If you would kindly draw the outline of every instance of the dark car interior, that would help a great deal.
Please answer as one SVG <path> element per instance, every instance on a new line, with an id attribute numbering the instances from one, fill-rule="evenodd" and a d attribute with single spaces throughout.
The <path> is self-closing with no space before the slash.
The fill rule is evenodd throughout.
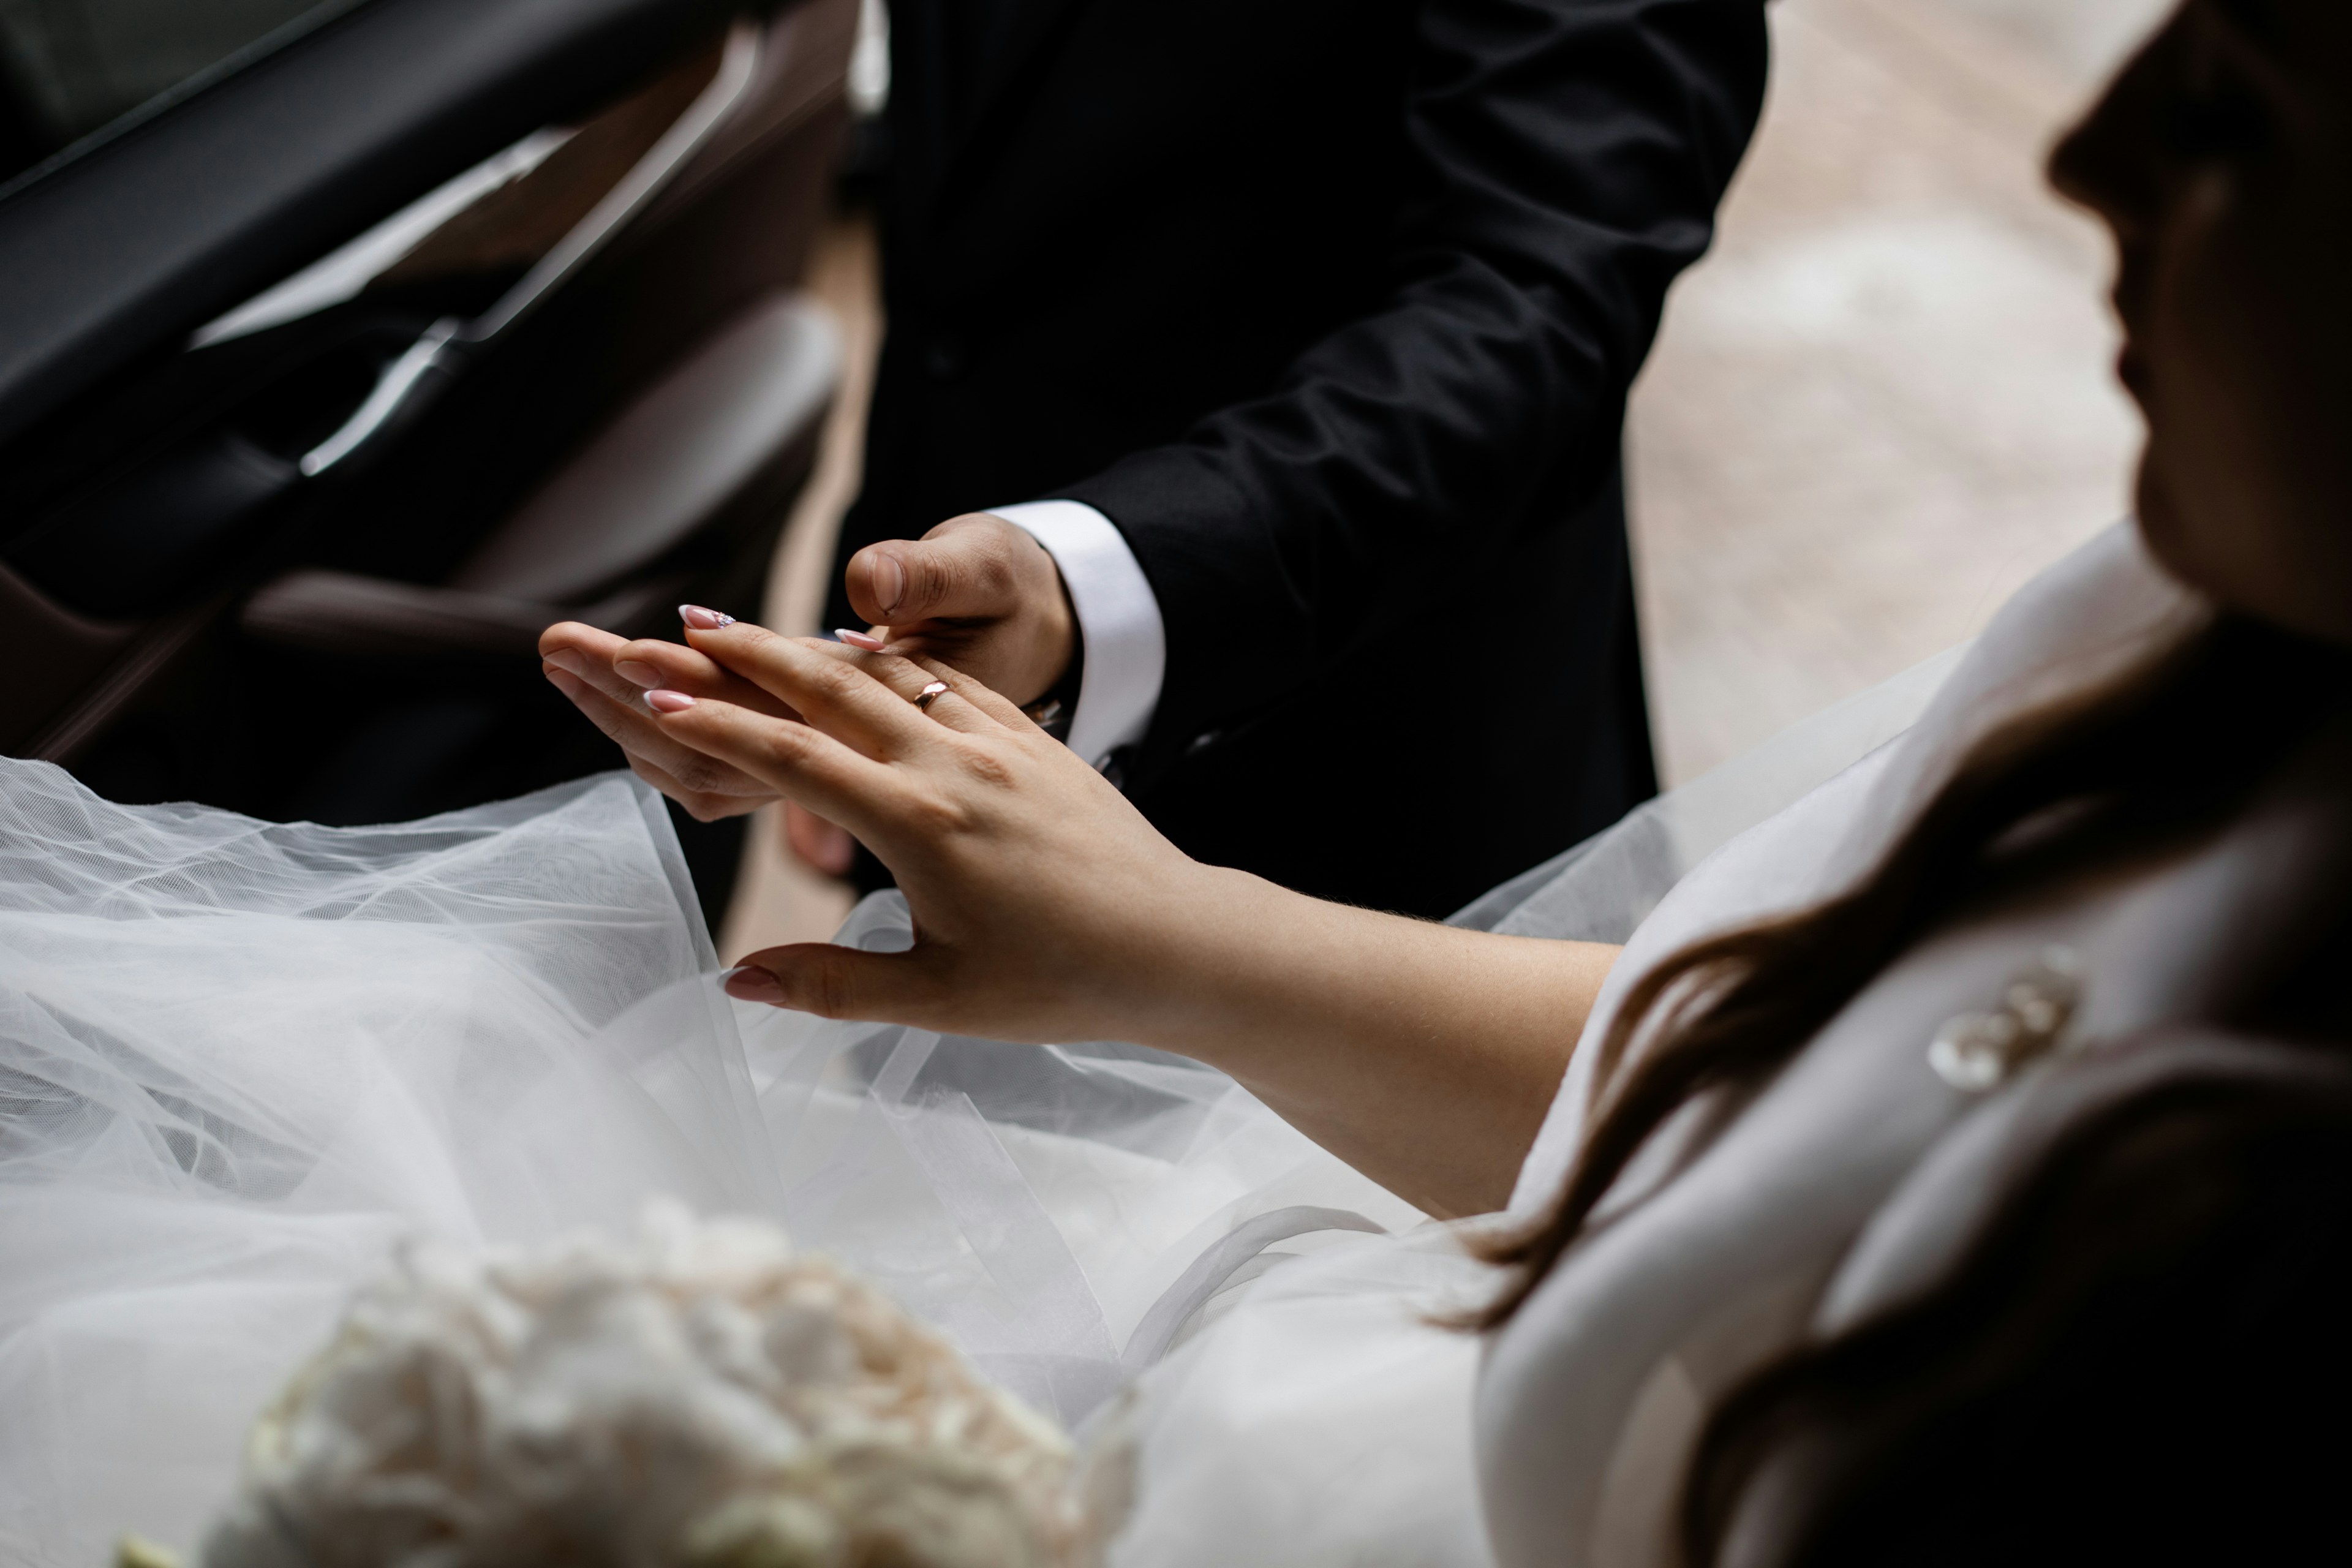
<path id="1" fill-rule="evenodd" d="M 132 803 L 189 798 L 270 818 L 349 824 L 399 820 L 513 795 L 617 764 L 618 756 L 540 677 L 535 637 L 552 619 L 580 618 L 625 635 L 673 635 L 683 600 L 756 612 L 778 532 L 809 471 L 839 374 L 838 334 L 797 288 L 847 126 L 843 86 L 857 18 L 853 0 L 0 0 L 0 749 L 62 764 L 104 796 Z M 732 883 L 740 826 L 679 822 L 690 868 L 713 918 Z"/>

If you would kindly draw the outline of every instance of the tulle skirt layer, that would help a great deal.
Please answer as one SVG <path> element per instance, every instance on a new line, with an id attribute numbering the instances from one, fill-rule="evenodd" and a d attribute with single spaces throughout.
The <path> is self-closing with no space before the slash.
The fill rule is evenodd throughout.
<path id="1" fill-rule="evenodd" d="M 404 1237 L 530 1242 L 582 1226 L 625 1229 L 651 1197 L 780 1219 L 800 1245 L 840 1257 L 951 1335 L 983 1370 L 1070 1425 L 1115 1417 L 1160 1480 L 1138 1469 L 1138 1506 L 1185 1522 L 1137 1562 L 1206 1561 L 1178 1550 L 1210 1516 L 1178 1489 L 1212 1451 L 1150 1397 L 1119 1396 L 1134 1374 L 1184 1354 L 1259 1277 L 1342 1244 L 1416 1228 L 1423 1217 L 1314 1147 L 1221 1074 L 1137 1047 L 1037 1048 L 814 1020 L 726 1000 L 658 800 L 619 776 L 394 829 L 267 826 L 198 808 L 115 808 L 51 768 L 0 763 L 0 1562 L 94 1565 L 125 1531 L 190 1547 L 233 1489 L 245 1427 Z M 1280 1313 L 1188 1373 L 1265 1396 L 1264 1365 L 1295 1362 L 1297 1331 Z M 1433 1349 L 1462 1418 L 1450 1435 L 1454 1480 L 1467 1462 L 1467 1343 L 1397 1310 L 1381 1330 Z M 843 939 L 886 946 L 908 940 L 903 902 L 887 896 L 863 906 Z"/>

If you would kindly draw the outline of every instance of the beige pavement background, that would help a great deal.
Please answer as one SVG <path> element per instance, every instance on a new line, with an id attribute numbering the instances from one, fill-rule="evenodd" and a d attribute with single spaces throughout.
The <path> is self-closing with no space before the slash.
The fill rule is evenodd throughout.
<path id="1" fill-rule="evenodd" d="M 2038 167 L 2051 139 L 2166 7 L 2168 0 L 1777 0 L 1774 83 L 1762 130 L 1726 207 L 1717 251 L 1678 286 L 1630 415 L 1630 487 L 1653 710 L 1666 782 L 1682 783 L 1811 713 L 1971 636 L 2018 583 L 2123 512 L 2137 424 L 2107 372 L 2114 346 L 2103 303 L 2107 260 L 2096 230 L 2043 193 Z M 854 363 L 819 471 L 791 522 L 765 609 L 772 626 L 814 630 L 835 523 L 854 491 L 864 399 L 878 331 L 870 231 L 845 221 L 824 240 L 810 285 L 842 318 Z M 828 934 L 848 905 L 842 892 L 788 863 L 763 813 L 721 945 L 726 954 Z"/>
<path id="2" fill-rule="evenodd" d="M 1800 719 L 1971 636 L 2019 583 L 2124 510 L 2137 421 L 2109 373 L 2115 347 L 2103 300 L 2109 262 L 2098 232 L 2044 193 L 2038 169 L 2051 140 L 2163 9 L 2163 0 L 1783 0 L 1773 7 L 1775 77 L 1765 123 L 1726 207 L 1717 250 L 1679 285 L 1630 416 L 1630 489 L 1654 715 L 1665 781 L 1685 782 Z"/>

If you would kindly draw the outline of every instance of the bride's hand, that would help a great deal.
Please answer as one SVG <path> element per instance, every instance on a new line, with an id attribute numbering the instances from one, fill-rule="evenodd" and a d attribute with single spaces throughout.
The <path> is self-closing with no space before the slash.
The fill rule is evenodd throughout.
<path id="1" fill-rule="evenodd" d="M 938 662 L 790 639 L 742 624 L 688 631 L 689 644 L 772 712 L 716 692 L 647 691 L 645 706 L 661 739 L 848 827 L 893 870 L 914 914 L 915 946 L 900 954 L 805 943 L 753 953 L 728 984 L 733 995 L 820 1014 L 1035 1043 L 1114 1038 L 1160 1047 L 1220 1067 L 1324 1146 L 1435 1215 L 1480 1213 L 1504 1202 L 1616 951 L 1603 946 L 1488 935 L 1309 900 L 1244 872 L 1204 866 L 1177 851 L 1110 784 L 994 691 Z M 934 681 L 945 689 L 923 709 L 915 704 Z"/>
<path id="2" fill-rule="evenodd" d="M 701 654 L 675 643 L 648 639 L 633 643 L 583 623 L 566 622 L 549 626 L 539 641 L 545 676 L 622 750 L 632 770 L 702 822 L 747 814 L 777 798 L 773 787 L 667 737 L 643 703 L 646 689 L 660 688 L 741 703 L 775 717 L 792 717 L 790 709 Z"/>
<path id="3" fill-rule="evenodd" d="M 762 706 L 661 689 L 646 694 L 652 724 L 666 742 L 850 828 L 891 869 L 911 907 L 919 939 L 911 952 L 887 955 L 825 944 L 796 944 L 752 954 L 728 984 L 732 994 L 829 1016 L 877 1020 L 1021 1041 L 1139 1037 L 1153 1031 L 1151 1013 L 1182 1005 L 1180 954 L 1190 933 L 1213 931 L 1250 899 L 1255 879 L 1203 867 L 1177 851 L 1112 785 L 994 691 L 934 660 L 863 652 L 740 624 L 687 633 L 690 646 L 760 693 Z M 946 688 L 924 708 L 915 701 L 935 681 Z"/>

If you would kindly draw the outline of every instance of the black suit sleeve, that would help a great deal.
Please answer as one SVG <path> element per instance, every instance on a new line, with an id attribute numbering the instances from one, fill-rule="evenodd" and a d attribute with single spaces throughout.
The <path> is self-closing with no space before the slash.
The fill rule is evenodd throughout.
<path id="1" fill-rule="evenodd" d="M 1715 211 L 1760 113 L 1768 55 L 1763 0 L 1429 0 L 1417 23 L 1415 79 L 1407 105 L 1407 172 L 1391 250 L 1391 289 L 1378 308 L 1313 343 L 1266 395 L 1216 412 L 1172 445 L 1137 453 L 1059 494 L 1094 505 L 1119 527 L 1153 586 L 1168 627 L 1169 671 L 1143 757 L 1147 770 L 1197 734 L 1281 698 L 1378 637 L 1436 634 L 1449 614 L 1508 615 L 1513 585 L 1476 578 L 1517 530 L 1552 525 L 1615 472 L 1626 393 L 1654 339 L 1668 284 L 1707 247 Z"/>

